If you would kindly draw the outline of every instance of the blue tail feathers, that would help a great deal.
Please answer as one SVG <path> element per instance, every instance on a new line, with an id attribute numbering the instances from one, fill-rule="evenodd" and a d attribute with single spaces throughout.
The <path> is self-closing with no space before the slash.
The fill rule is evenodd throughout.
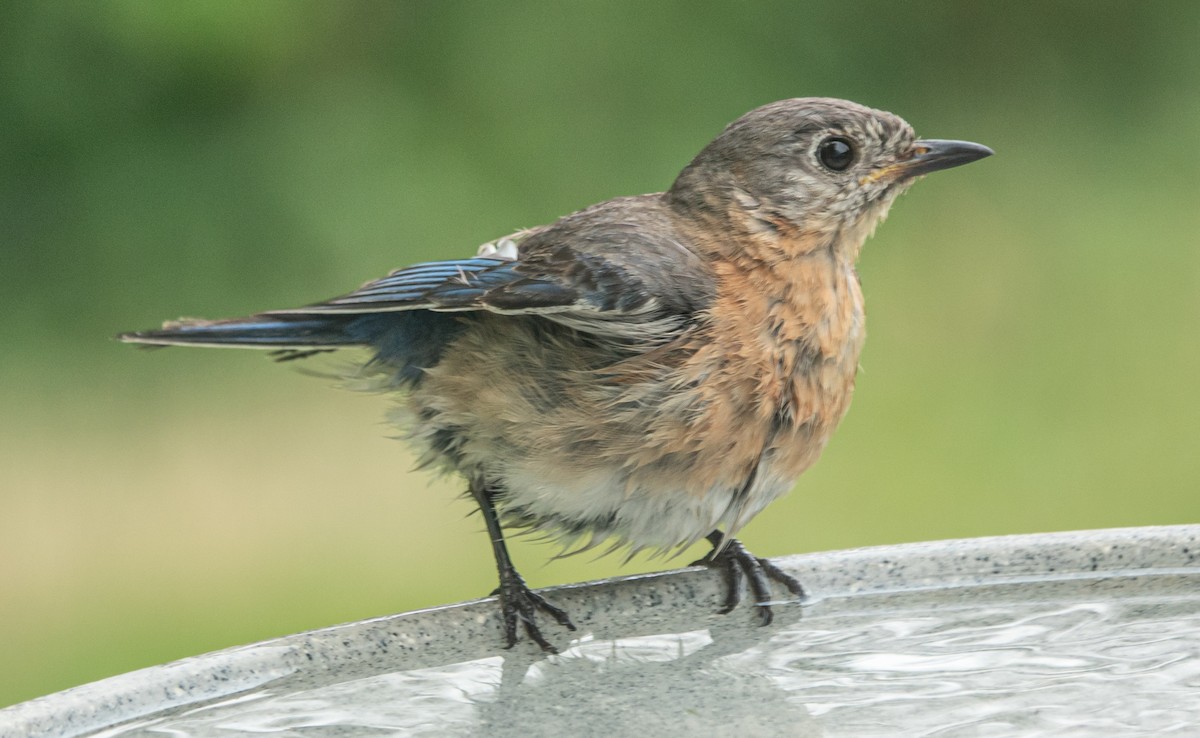
<path id="1" fill-rule="evenodd" d="M 345 330 L 348 320 L 339 316 L 307 317 L 251 316 L 246 318 L 216 321 L 185 319 L 165 323 L 161 329 L 119 334 L 119 340 L 150 345 L 183 345 L 271 349 L 303 349 L 348 346 L 365 343 L 362 339 L 357 339 Z"/>
<path id="2" fill-rule="evenodd" d="M 425 369 L 437 365 L 447 346 L 461 331 L 466 316 L 421 310 L 372 314 L 295 315 L 264 314 L 237 319 L 213 321 L 190 319 L 168 322 L 161 329 L 120 334 L 119 340 L 153 346 L 184 345 L 214 347 L 247 348 L 270 350 L 278 360 L 290 360 L 340 348 L 363 346 L 374 350 L 373 362 L 391 368 L 400 384 L 414 384 L 420 381 Z"/>

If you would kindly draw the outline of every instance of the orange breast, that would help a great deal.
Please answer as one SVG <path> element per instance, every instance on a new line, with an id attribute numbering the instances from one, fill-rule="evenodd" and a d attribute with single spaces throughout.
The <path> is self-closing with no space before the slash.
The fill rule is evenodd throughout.
<path id="1" fill-rule="evenodd" d="M 698 378 L 704 415 L 695 432 L 709 438 L 707 448 L 724 447 L 725 453 L 709 475 L 731 480 L 742 479 L 762 460 L 770 465 L 772 475 L 792 480 L 814 462 L 849 405 L 865 331 L 862 293 L 852 266 L 830 251 L 820 250 L 766 264 L 757 259 L 729 260 L 715 265 L 720 284 L 705 342 L 683 369 Z"/>

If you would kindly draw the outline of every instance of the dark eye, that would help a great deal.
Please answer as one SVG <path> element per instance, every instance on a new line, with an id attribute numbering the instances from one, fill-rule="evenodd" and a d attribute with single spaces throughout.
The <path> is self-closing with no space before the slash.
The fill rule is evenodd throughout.
<path id="1" fill-rule="evenodd" d="M 831 137 L 821 142 L 818 148 L 818 157 L 822 165 L 833 171 L 843 171 L 851 165 L 855 158 L 855 148 L 849 140 L 839 137 Z"/>

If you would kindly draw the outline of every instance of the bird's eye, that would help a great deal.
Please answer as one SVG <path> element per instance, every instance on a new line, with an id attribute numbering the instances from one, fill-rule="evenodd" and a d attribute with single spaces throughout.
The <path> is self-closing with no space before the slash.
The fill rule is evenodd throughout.
<path id="1" fill-rule="evenodd" d="M 849 140 L 841 137 L 831 137 L 821 142 L 817 152 L 819 160 L 823 166 L 832 171 L 845 171 L 855 160 L 855 148 Z"/>

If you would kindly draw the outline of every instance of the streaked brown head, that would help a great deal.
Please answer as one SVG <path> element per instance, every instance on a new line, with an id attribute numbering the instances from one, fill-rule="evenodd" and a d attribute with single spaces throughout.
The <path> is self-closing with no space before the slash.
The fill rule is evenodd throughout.
<path id="1" fill-rule="evenodd" d="M 842 233 L 859 244 L 884 216 L 892 201 L 920 175 L 974 161 L 994 153 L 987 146 L 963 141 L 918 139 L 910 126 L 896 115 L 843 100 L 824 98 L 795 98 L 772 103 L 751 111 L 732 123 L 683 170 L 667 195 L 675 209 L 701 217 L 727 217 L 733 209 L 765 231 L 785 229 L 812 234 Z"/>

